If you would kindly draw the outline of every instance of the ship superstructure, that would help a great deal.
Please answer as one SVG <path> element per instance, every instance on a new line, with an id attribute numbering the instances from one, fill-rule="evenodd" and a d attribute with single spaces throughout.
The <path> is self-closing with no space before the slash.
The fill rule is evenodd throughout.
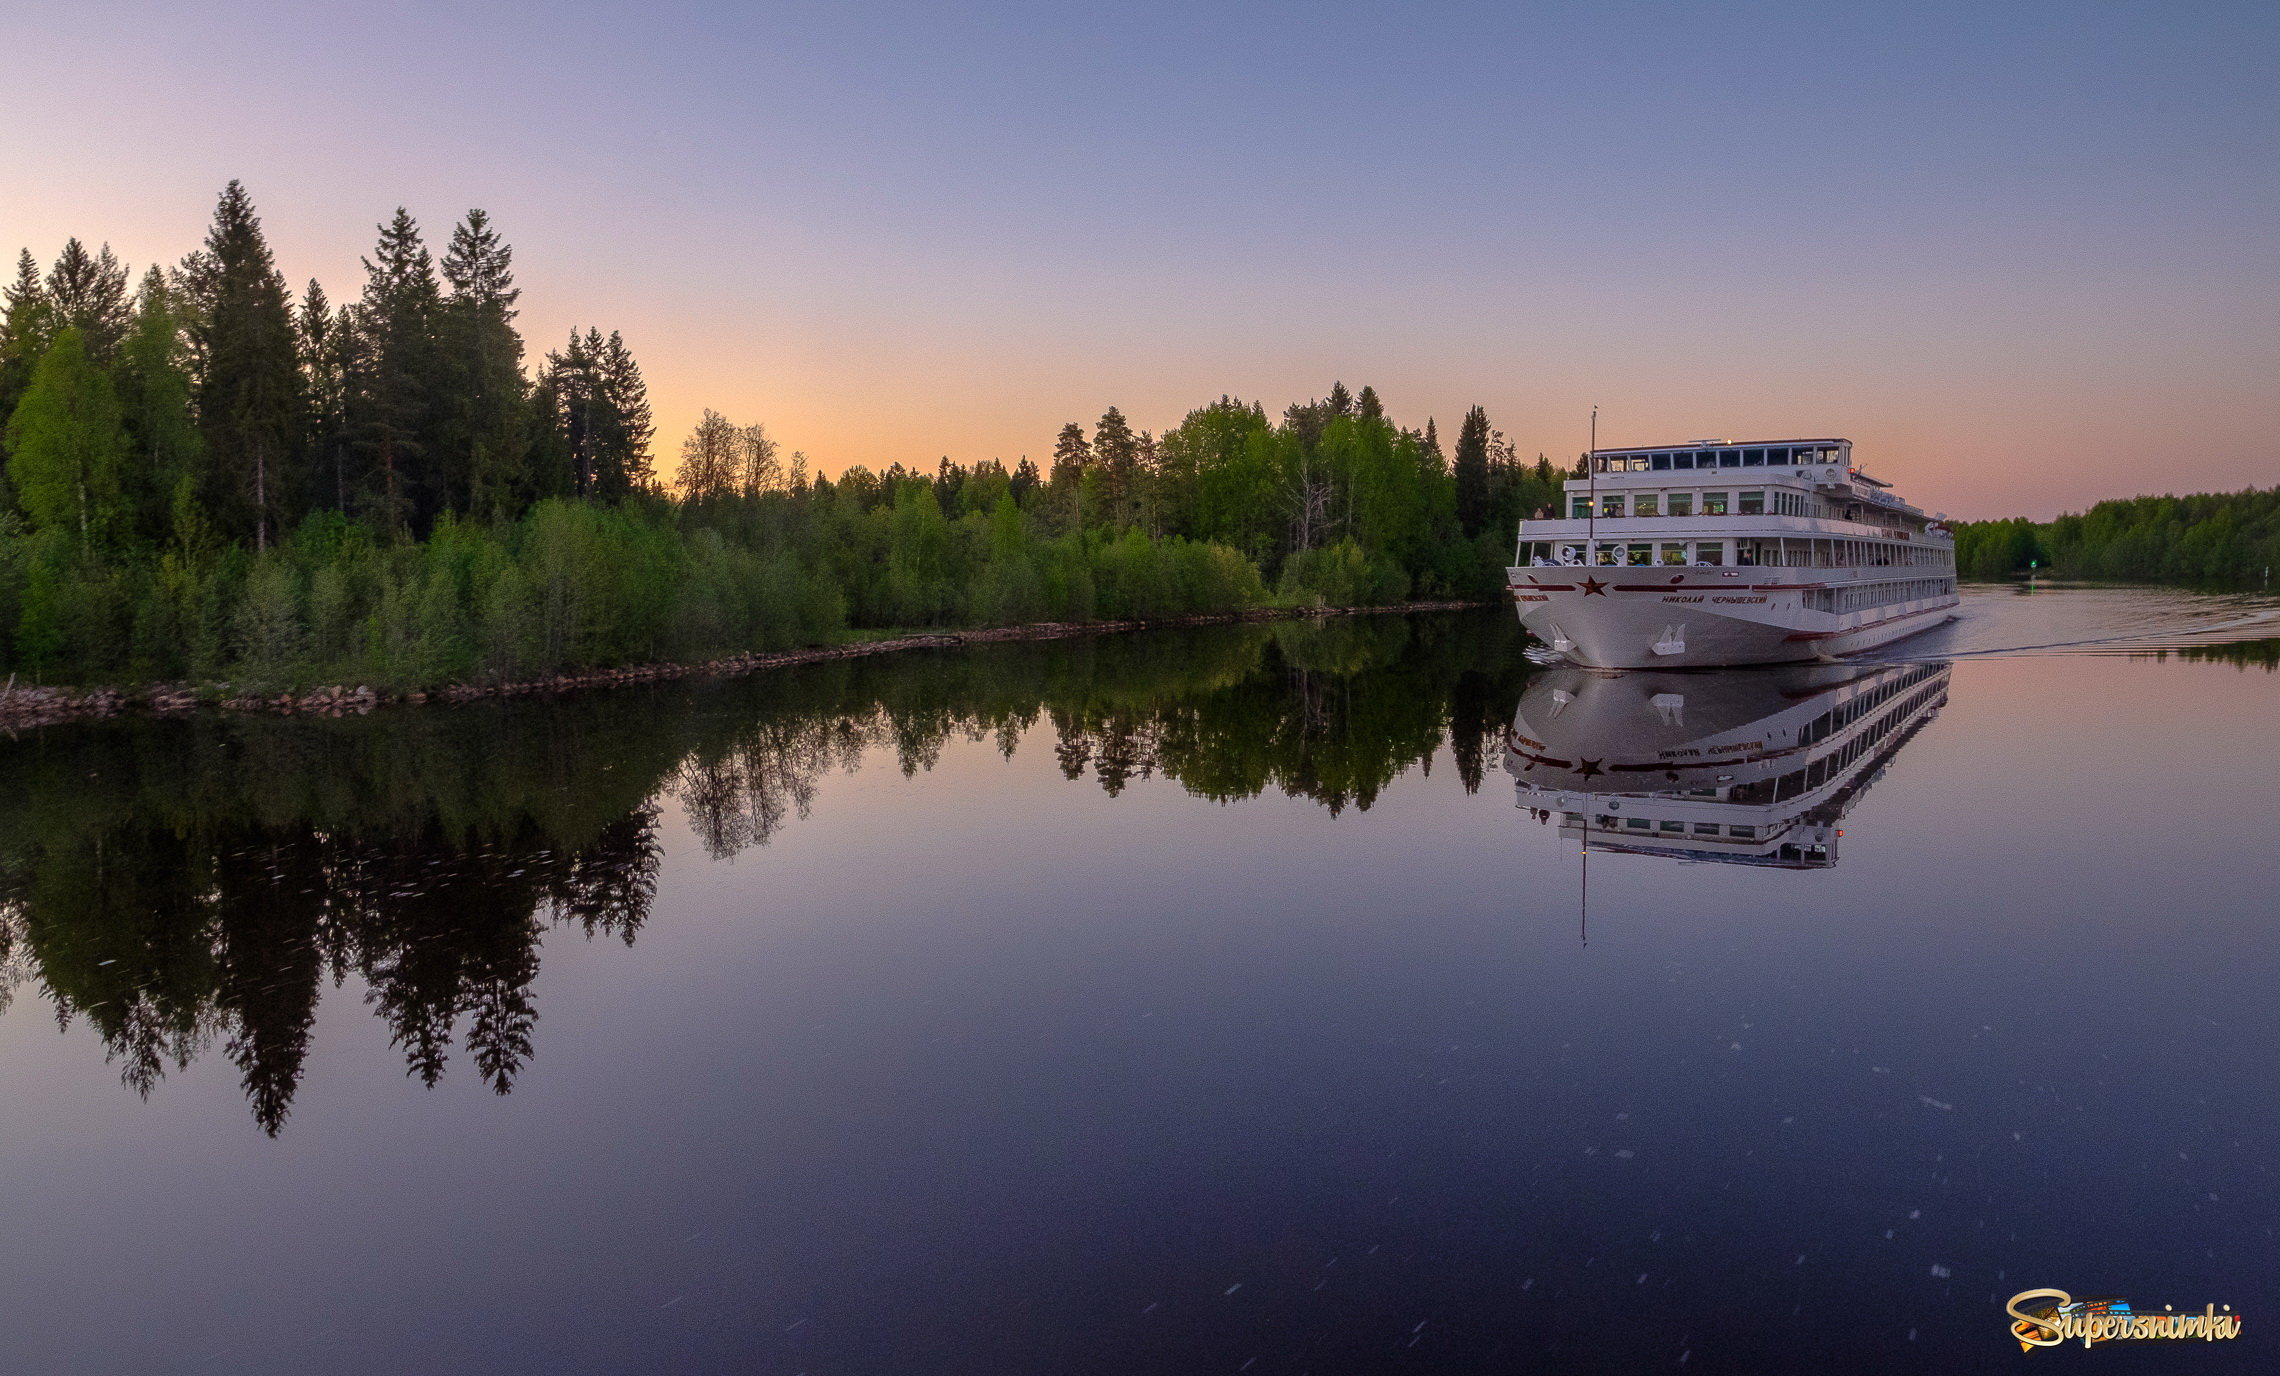
<path id="1" fill-rule="evenodd" d="M 1958 602 L 1952 538 L 1942 518 L 1924 513 L 1855 465 L 1849 439 L 1719 442 L 1593 451 L 1585 475 L 1565 482 L 1565 509 L 1523 522 L 1507 584 L 1528 630 L 1573 662 L 1600 668 L 1711 666 L 1792 662 L 1845 656 L 1921 631 L 1947 618 Z"/>

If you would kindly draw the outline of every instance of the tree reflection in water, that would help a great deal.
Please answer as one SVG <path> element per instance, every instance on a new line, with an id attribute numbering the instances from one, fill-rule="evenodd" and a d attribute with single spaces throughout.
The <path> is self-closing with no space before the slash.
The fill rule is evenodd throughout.
<path id="1" fill-rule="evenodd" d="M 443 1077 L 456 1043 L 497 1093 L 507 1093 L 533 1055 L 540 943 L 553 930 L 633 942 L 647 918 L 660 864 L 659 806 L 676 800 L 712 859 L 756 848 L 814 807 L 823 776 L 889 755 L 907 776 L 932 768 L 951 739 L 990 740 L 1007 756 L 1042 729 L 1066 778 L 1091 778 L 1111 796 L 1157 774 L 1223 803 L 1276 789 L 1338 811 L 1367 808 L 1392 779 L 1449 744 L 1462 787 L 1473 792 L 1526 671 L 1508 614 L 1248 625 L 847 660 L 755 677 L 507 704 L 389 711 L 366 719 L 123 721 L 49 732 L 0 746 L 0 995 L 36 987 L 64 1026 L 84 1017 L 139 1094 L 218 1045 L 238 1070 L 256 1122 L 274 1136 L 291 1111 L 324 981 L 357 980 L 414 1074 L 431 1087 Z"/>

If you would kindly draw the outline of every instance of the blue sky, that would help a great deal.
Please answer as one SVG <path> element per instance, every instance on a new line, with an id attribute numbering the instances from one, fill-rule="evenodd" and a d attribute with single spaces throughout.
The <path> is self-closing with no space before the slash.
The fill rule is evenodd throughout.
<path id="1" fill-rule="evenodd" d="M 1960 515 L 2047 514 L 2109 495 L 2280 482 L 2280 8 L 2268 4 L 1047 6 L 28 5 L 12 15 L 13 80 L 0 91 L 0 246 L 51 257 L 66 234 L 109 240 L 134 263 L 174 259 L 193 244 L 223 180 L 248 182 L 290 277 L 352 296 L 375 223 L 401 202 L 439 239 L 469 205 L 489 208 L 517 248 L 528 332 L 542 348 L 577 323 L 622 329 L 651 376 L 667 459 L 701 406 L 760 421 L 825 467 L 1043 454 L 1057 425 L 1115 405 L 1156 430 L 1222 391 L 1282 403 L 1369 381 L 1408 423 L 1480 403 L 1524 451 L 1573 455 L 1596 403 L 1608 443 L 1747 434 L 1845 434 L 1914 497 Z"/>

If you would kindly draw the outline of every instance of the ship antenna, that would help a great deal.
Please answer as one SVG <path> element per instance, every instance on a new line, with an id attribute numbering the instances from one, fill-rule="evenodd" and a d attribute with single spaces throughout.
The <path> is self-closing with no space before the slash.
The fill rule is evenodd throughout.
<path id="1" fill-rule="evenodd" d="M 1598 408 L 1593 406 L 1590 419 L 1590 450 L 1586 456 L 1587 478 L 1589 486 L 1587 492 L 1587 543 L 1585 557 L 1586 564 L 1593 562 L 1597 557 L 1595 530 L 1598 503 L 1596 497 L 1596 475 L 1598 468 L 1596 457 L 1596 417 Z"/>

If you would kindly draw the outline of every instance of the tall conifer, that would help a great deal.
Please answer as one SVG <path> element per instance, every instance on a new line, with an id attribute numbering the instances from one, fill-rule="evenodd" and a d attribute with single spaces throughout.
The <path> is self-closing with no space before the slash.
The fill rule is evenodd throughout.
<path id="1" fill-rule="evenodd" d="M 30 383 L 32 372 L 54 337 L 54 315 L 36 262 L 28 249 L 21 250 L 15 279 L 0 295 L 0 368 L 0 428 L 4 428 L 6 420 Z"/>
<path id="2" fill-rule="evenodd" d="M 614 331 L 605 340 L 589 329 L 586 348 L 593 359 L 597 393 L 604 423 L 597 450 L 596 496 L 616 498 L 655 488 L 650 447 L 654 432 L 653 415 L 642 373 L 619 333 Z"/>
<path id="3" fill-rule="evenodd" d="M 563 350 L 548 352 L 533 403 L 541 425 L 540 443 L 534 447 L 533 458 L 539 477 L 539 490 L 549 495 L 592 496 L 596 477 L 596 455 L 601 406 L 595 362 L 581 333 L 573 328 Z"/>
<path id="4" fill-rule="evenodd" d="M 306 448 L 315 504 L 344 512 L 350 510 L 349 469 L 351 442 L 347 404 L 347 386 L 356 324 L 349 307 L 334 311 L 319 281 L 309 280 L 295 317 L 296 337 L 305 389 Z"/>
<path id="5" fill-rule="evenodd" d="M 1102 494 L 1108 508 L 1096 515 L 1113 525 L 1128 524 L 1132 517 L 1131 507 L 1137 494 L 1140 446 L 1137 438 L 1119 408 L 1112 406 L 1103 415 L 1094 431 L 1093 450 L 1095 464 L 1102 476 Z"/>
<path id="6" fill-rule="evenodd" d="M 119 262 L 106 242 L 97 253 L 90 253 L 76 237 L 69 239 L 46 280 L 46 298 L 59 324 L 79 329 L 88 357 L 99 366 L 109 366 L 129 327 L 131 313 L 125 265 Z"/>
<path id="7" fill-rule="evenodd" d="M 445 466 L 449 505 L 494 516 L 506 513 L 528 493 L 529 394 L 521 369 L 524 343 L 512 324 L 519 295 L 511 274 L 512 252 L 482 210 L 474 208 L 454 230 L 440 267 L 450 292 L 441 317 L 442 395 L 439 399 L 438 443 Z"/>
<path id="8" fill-rule="evenodd" d="M 1073 421 L 1065 424 L 1056 437 L 1049 479 L 1056 488 L 1077 481 L 1093 460 L 1093 451 L 1081 424 Z"/>
<path id="9" fill-rule="evenodd" d="M 224 534 L 252 539 L 262 549 L 291 516 L 290 501 L 298 492 L 300 376 L 289 294 L 273 260 L 252 203 L 241 183 L 233 179 L 222 192 L 205 245 L 186 260 L 181 273 L 195 314 L 190 328 L 198 419 L 218 486 L 215 495 Z"/>
<path id="10" fill-rule="evenodd" d="M 440 507 L 442 486 L 432 461 L 436 369 L 435 328 L 441 299 L 432 258 L 412 217 L 401 206 L 381 229 L 372 257 L 362 260 L 367 274 L 357 317 L 362 339 L 355 370 L 347 381 L 349 424 L 355 448 L 365 461 L 366 487 L 361 501 L 385 530 L 420 530 Z"/>
<path id="11" fill-rule="evenodd" d="M 1467 537 L 1477 534 L 1487 513 L 1489 493 L 1490 426 L 1483 407 L 1473 406 L 1465 416 L 1454 451 L 1454 475 L 1456 512 L 1461 529 Z"/>

